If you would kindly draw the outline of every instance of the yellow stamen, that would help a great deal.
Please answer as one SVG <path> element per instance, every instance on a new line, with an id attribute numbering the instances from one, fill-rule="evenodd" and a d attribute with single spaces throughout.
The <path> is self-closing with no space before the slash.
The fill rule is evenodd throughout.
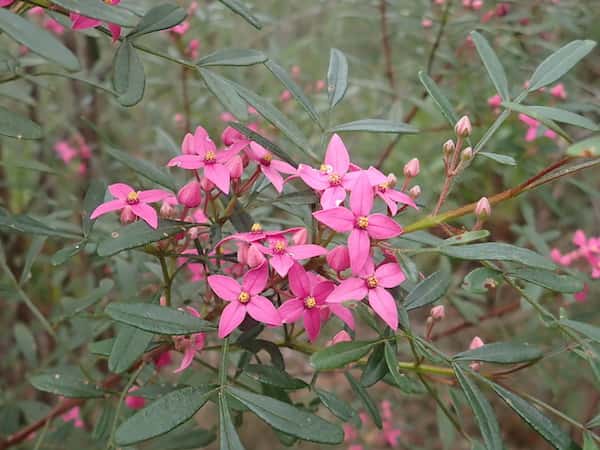
<path id="1" fill-rule="evenodd" d="M 341 183 L 342 179 L 340 175 L 335 173 L 331 173 L 328 178 L 331 186 L 339 186 Z"/>
<path id="2" fill-rule="evenodd" d="M 366 229 L 368 226 L 369 222 L 368 217 L 364 216 L 361 216 L 357 218 L 356 225 L 359 229 Z"/>
<path id="3" fill-rule="evenodd" d="M 309 309 L 310 309 L 314 308 L 317 304 L 315 297 L 311 296 L 310 296 L 305 299 L 305 306 Z"/>
<path id="4" fill-rule="evenodd" d="M 243 304 L 245 304 L 249 302 L 250 300 L 250 294 L 244 291 L 243 291 L 239 294 L 238 298 L 239 302 Z"/>
<path id="5" fill-rule="evenodd" d="M 126 201 L 129 204 L 135 204 L 139 203 L 139 192 L 134 191 L 130 191 L 132 192 L 128 193 Z"/>
<path id="6" fill-rule="evenodd" d="M 262 225 L 259 223 L 254 223 L 251 227 L 251 232 L 257 233 L 262 231 Z"/>
<path id="7" fill-rule="evenodd" d="M 285 251 L 286 245 L 285 241 L 280 240 L 276 242 L 273 248 L 275 253 L 282 253 Z"/>
<path id="8" fill-rule="evenodd" d="M 377 278 L 373 275 L 369 276 L 368 276 L 366 280 L 367 286 L 368 288 L 373 289 L 377 287 L 378 286 L 378 282 Z"/>
<path id="9" fill-rule="evenodd" d="M 269 166 L 272 160 L 273 159 L 272 154 L 268 153 L 261 158 L 261 163 L 264 165 Z"/>
<path id="10" fill-rule="evenodd" d="M 216 156 L 215 152 L 211 151 L 207 151 L 204 158 L 204 162 L 207 163 L 212 163 L 216 162 Z"/>

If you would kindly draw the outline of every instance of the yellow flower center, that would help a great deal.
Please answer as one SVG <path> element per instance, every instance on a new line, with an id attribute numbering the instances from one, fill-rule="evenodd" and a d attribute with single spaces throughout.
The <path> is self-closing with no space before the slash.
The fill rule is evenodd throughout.
<path id="1" fill-rule="evenodd" d="M 364 216 L 361 216 L 357 218 L 356 222 L 356 226 L 360 229 L 366 229 L 368 226 L 369 222 L 368 217 Z"/>
<path id="2" fill-rule="evenodd" d="M 306 308 L 310 309 L 314 308 L 317 304 L 315 297 L 311 296 L 307 296 L 309 297 L 306 297 L 305 301 L 304 301 Z"/>
<path id="3" fill-rule="evenodd" d="M 330 165 L 326 164 L 321 164 L 320 168 L 320 172 L 324 174 L 328 174 L 332 171 L 332 167 Z"/>
<path id="4" fill-rule="evenodd" d="M 282 240 L 278 240 L 274 245 L 273 248 L 275 253 L 280 254 L 285 252 L 286 246 L 286 242 Z"/>
<path id="5" fill-rule="evenodd" d="M 247 292 L 243 291 L 239 294 L 238 298 L 239 302 L 243 304 L 247 304 L 250 300 L 250 294 Z"/>
<path id="6" fill-rule="evenodd" d="M 139 202 L 139 192 L 133 191 L 131 191 L 127 196 L 126 202 L 130 205 L 138 204 Z"/>
<path id="7" fill-rule="evenodd" d="M 377 278 L 373 275 L 372 275 L 368 277 L 367 276 L 366 281 L 367 286 L 369 289 L 373 289 L 377 287 L 378 286 L 378 282 Z"/>
<path id="8" fill-rule="evenodd" d="M 268 153 L 261 158 L 261 164 L 266 166 L 270 166 L 272 159 L 273 159 L 272 154 Z"/>
<path id="9" fill-rule="evenodd" d="M 342 177 L 339 174 L 335 173 L 330 173 L 328 179 L 331 186 L 338 186 L 340 185 L 342 181 Z"/>
<path id="10" fill-rule="evenodd" d="M 214 151 L 207 151 L 204 158 L 204 162 L 208 164 L 212 164 L 216 162 L 216 155 Z"/>
<path id="11" fill-rule="evenodd" d="M 254 223 L 251 227 L 251 232 L 256 233 L 258 233 L 262 231 L 262 225 L 259 223 Z"/>
<path id="12" fill-rule="evenodd" d="M 389 182 L 385 182 L 380 184 L 377 186 L 378 191 L 382 192 L 386 192 L 389 187 Z"/>

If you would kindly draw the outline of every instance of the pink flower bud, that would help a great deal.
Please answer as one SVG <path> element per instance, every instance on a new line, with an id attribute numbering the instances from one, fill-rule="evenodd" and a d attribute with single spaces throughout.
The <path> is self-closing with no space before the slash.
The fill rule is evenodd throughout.
<path id="1" fill-rule="evenodd" d="M 177 195 L 177 199 L 180 204 L 186 207 L 191 208 L 195 208 L 201 204 L 202 198 L 200 189 L 201 187 L 200 183 L 196 180 L 192 180 L 182 187 L 179 191 Z"/>
<path id="2" fill-rule="evenodd" d="M 455 131 L 457 135 L 458 136 L 463 137 L 467 137 L 471 135 L 472 129 L 471 123 L 469 117 L 465 115 L 459 119 L 455 126 Z"/>
<path id="3" fill-rule="evenodd" d="M 337 272 L 341 272 L 347 269 L 350 265 L 349 252 L 347 247 L 341 245 L 335 247 L 327 254 L 326 259 L 329 266 L 333 268 Z"/>
<path id="4" fill-rule="evenodd" d="M 124 224 L 128 224 L 132 223 L 136 220 L 137 216 L 132 211 L 131 207 L 127 206 L 121 210 L 120 219 L 121 223 Z"/>
<path id="5" fill-rule="evenodd" d="M 238 154 L 225 162 L 225 166 L 229 169 L 231 179 L 237 179 L 241 178 L 244 169 L 242 160 L 240 156 Z"/>
<path id="6" fill-rule="evenodd" d="M 315 91 L 318 92 L 322 91 L 326 88 L 326 84 L 324 80 L 317 80 L 315 83 Z"/>
<path id="7" fill-rule="evenodd" d="M 497 94 L 488 99 L 487 102 L 489 106 L 493 108 L 497 108 L 501 106 L 502 101 L 501 97 Z"/>
<path id="8" fill-rule="evenodd" d="M 482 197 L 477 203 L 476 207 L 475 208 L 475 213 L 478 218 L 483 219 L 488 218 L 491 214 L 491 206 L 488 199 L 486 197 Z"/>
<path id="9" fill-rule="evenodd" d="M 430 316 L 434 321 L 438 321 L 442 320 L 445 316 L 445 308 L 442 304 L 437 306 L 433 307 L 430 312 Z"/>
<path id="10" fill-rule="evenodd" d="M 462 3 L 463 7 L 469 9 L 467 8 L 471 8 L 472 0 L 463 0 Z"/>
<path id="11" fill-rule="evenodd" d="M 428 18 L 423 18 L 421 22 L 421 24 L 422 28 L 427 29 L 431 28 L 433 24 L 432 20 Z"/>
<path id="12" fill-rule="evenodd" d="M 146 398 L 129 395 L 127 395 L 125 399 L 125 403 L 128 408 L 136 410 L 137 409 L 142 409 L 145 405 L 145 399 Z M 137 386 L 134 386 L 130 388 L 128 392 L 133 392 L 139 389 Z"/>
<path id="13" fill-rule="evenodd" d="M 485 345 L 483 340 L 478 336 L 475 336 L 472 340 L 469 345 L 469 350 L 473 350 L 481 347 Z"/>
<path id="14" fill-rule="evenodd" d="M 168 366 L 172 361 L 171 356 L 169 351 L 165 351 L 154 357 L 154 361 L 155 367 L 158 371 L 159 370 L 163 367 Z"/>
<path id="15" fill-rule="evenodd" d="M 280 101 L 285 102 L 291 100 L 292 96 L 291 92 L 289 90 L 285 90 L 280 94 L 279 99 Z"/>
<path id="16" fill-rule="evenodd" d="M 303 245 L 307 243 L 308 239 L 308 232 L 306 228 L 302 228 L 296 232 L 292 235 L 292 241 L 293 241 L 295 245 Z"/>
<path id="17" fill-rule="evenodd" d="M 163 200 L 159 211 L 160 216 L 164 218 L 172 218 L 176 215 L 176 211 L 173 204 L 174 197 L 172 197 L 172 200 L 168 199 Z"/>
<path id="18" fill-rule="evenodd" d="M 389 173 L 387 177 L 387 183 L 389 188 L 393 188 L 396 186 L 397 182 L 397 178 L 394 173 Z"/>
<path id="19" fill-rule="evenodd" d="M 204 177 L 202 177 L 200 183 L 201 188 L 206 192 L 208 192 L 212 191 L 215 187 L 214 183 L 211 182 L 208 178 Z"/>
<path id="20" fill-rule="evenodd" d="M 238 244 L 237 253 L 237 261 L 242 264 L 247 264 L 248 258 L 248 254 L 249 246 L 247 243 L 241 242 Z"/>
<path id="21" fill-rule="evenodd" d="M 461 159 L 464 161 L 470 161 L 473 157 L 473 151 L 471 147 L 466 147 L 468 148 L 463 149 L 461 153 Z"/>
<path id="22" fill-rule="evenodd" d="M 421 189 L 419 185 L 416 185 L 412 187 L 408 192 L 410 196 L 413 200 L 418 198 L 421 194 Z"/>
<path id="23" fill-rule="evenodd" d="M 235 121 L 236 119 L 234 115 L 228 112 L 222 112 L 219 117 L 221 121 L 226 122 Z M 229 145 L 227 144 L 226 144 L 224 145 Z"/>
<path id="24" fill-rule="evenodd" d="M 198 9 L 199 6 L 197 0 L 196 2 L 195 0 L 191 2 L 188 8 L 188 15 L 194 15 Z"/>
<path id="25" fill-rule="evenodd" d="M 291 73 L 293 77 L 297 77 L 300 75 L 301 71 L 301 70 L 300 66 L 296 65 L 295 65 L 291 67 Z"/>
<path id="26" fill-rule="evenodd" d="M 471 4 L 471 8 L 476 11 L 481 9 L 482 8 L 484 3 L 483 0 L 473 0 Z"/>
<path id="27" fill-rule="evenodd" d="M 587 239 L 584 231 L 582 230 L 576 230 L 576 231 L 573 236 L 572 240 L 573 244 L 574 244 L 581 247 L 587 245 Z"/>
<path id="28" fill-rule="evenodd" d="M 247 264 L 252 268 L 259 266 L 265 262 L 265 258 L 263 254 L 254 245 L 250 245 L 248 251 L 247 260 Z"/>
<path id="29" fill-rule="evenodd" d="M 453 140 L 449 139 L 443 145 L 443 152 L 448 155 L 449 154 L 453 152 L 455 148 L 455 144 Z"/>
<path id="30" fill-rule="evenodd" d="M 406 178 L 411 178 L 415 177 L 419 174 L 420 170 L 420 166 L 418 158 L 414 158 L 405 164 L 403 171 Z"/>
<path id="31" fill-rule="evenodd" d="M 437 5 L 444 5 L 445 1 L 446 0 L 434 0 L 434 3 Z"/>
<path id="32" fill-rule="evenodd" d="M 326 346 L 329 346 L 337 344 L 343 342 L 349 342 L 352 340 L 350 335 L 344 330 L 342 330 L 337 333 L 331 340 L 326 343 Z"/>
<path id="33" fill-rule="evenodd" d="M 553 248 L 550 253 L 550 256 L 553 262 L 557 263 L 562 265 L 563 257 L 559 249 L 555 248 Z"/>

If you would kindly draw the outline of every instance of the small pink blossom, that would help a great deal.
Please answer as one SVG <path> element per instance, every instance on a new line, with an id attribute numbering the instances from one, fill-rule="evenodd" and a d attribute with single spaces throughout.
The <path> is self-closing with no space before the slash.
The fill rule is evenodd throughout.
<path id="1" fill-rule="evenodd" d="M 177 199 L 180 204 L 188 208 L 194 208 L 200 205 L 202 200 L 201 189 L 200 183 L 196 180 L 192 180 L 185 185 L 178 191 L 177 195 Z"/>
<path id="2" fill-rule="evenodd" d="M 433 23 L 431 19 L 427 18 L 423 18 L 421 22 L 421 24 L 422 28 L 427 29 L 431 28 L 433 25 Z"/>
<path id="3" fill-rule="evenodd" d="M 430 317 L 435 321 L 439 321 L 445 318 L 445 307 L 442 305 L 437 305 L 430 310 Z"/>
<path id="4" fill-rule="evenodd" d="M 537 139 L 538 135 L 538 130 L 541 125 L 539 121 L 524 114 L 520 113 L 518 116 L 519 120 L 526 124 L 528 127 L 525 137 L 525 142 L 531 142 Z M 549 129 L 545 129 L 543 135 L 551 139 L 557 139 L 557 134 L 553 131 Z"/>
<path id="5" fill-rule="evenodd" d="M 0 0 L 0 7 L 7 7 L 11 5 L 15 0 Z"/>
<path id="6" fill-rule="evenodd" d="M 395 176 L 392 174 L 386 176 L 376 168 L 370 167 L 367 171 L 368 178 L 374 190 L 374 194 L 382 200 L 383 200 L 389 209 L 392 216 L 396 215 L 398 211 L 398 204 L 408 205 L 416 209 L 418 208 L 411 196 L 403 192 L 394 189 L 397 181 Z M 411 173 L 418 173 L 418 167 L 411 167 Z"/>
<path id="7" fill-rule="evenodd" d="M 154 357 L 153 359 L 156 370 L 159 370 L 171 364 L 172 360 L 171 356 L 169 351 L 164 351 Z"/>
<path id="8" fill-rule="evenodd" d="M 469 350 L 473 350 L 481 347 L 485 345 L 483 341 L 479 336 L 475 336 L 471 341 L 469 345 Z M 470 364 L 471 369 L 475 371 L 479 370 L 481 366 L 481 363 L 476 361 Z"/>
<path id="9" fill-rule="evenodd" d="M 186 20 L 168 30 L 170 32 L 175 35 L 182 36 L 189 30 L 190 26 L 189 22 Z"/>
<path id="10" fill-rule="evenodd" d="M 461 117 L 458 121 L 455 126 L 455 131 L 457 136 L 463 137 L 467 137 L 471 135 L 472 131 L 472 126 L 469 117 L 465 115 Z"/>
<path id="11" fill-rule="evenodd" d="M 125 403 L 128 408 L 135 410 L 144 408 L 145 404 L 145 398 L 128 394 L 125 399 Z M 134 392 L 140 388 L 137 386 L 133 386 L 129 389 L 128 393 Z"/>
<path id="12" fill-rule="evenodd" d="M 502 98 L 497 94 L 493 95 L 495 96 L 490 97 L 487 101 L 488 105 L 492 108 L 496 109 L 500 107 L 502 102 Z"/>
<path id="13" fill-rule="evenodd" d="M 288 174 L 292 174 L 296 172 L 296 169 L 286 162 L 274 159 L 272 154 L 262 146 L 254 142 L 251 142 L 247 151 L 250 158 L 258 164 L 263 175 L 272 183 L 276 190 L 280 193 L 283 191 L 284 180 L 280 173 Z"/>
<path id="14" fill-rule="evenodd" d="M 190 59 L 194 60 L 198 58 L 199 57 L 200 41 L 197 39 L 191 39 L 188 44 L 186 48 L 186 54 Z"/>
<path id="15" fill-rule="evenodd" d="M 320 92 L 324 90 L 326 87 L 326 82 L 323 80 L 317 80 L 315 83 L 315 90 L 316 92 Z"/>
<path id="16" fill-rule="evenodd" d="M 327 250 L 320 246 L 312 244 L 294 245 L 289 245 L 286 237 L 283 235 L 273 235 L 267 238 L 267 246 L 260 245 L 258 248 L 262 253 L 269 256 L 269 261 L 271 266 L 281 277 L 285 277 L 294 264 L 293 262 L 327 254 Z"/>
<path id="17" fill-rule="evenodd" d="M 562 100 L 566 100 L 567 96 L 567 93 L 563 83 L 559 83 L 550 89 L 550 92 L 552 96 L 558 99 Z"/>
<path id="18" fill-rule="evenodd" d="M 282 91 L 279 97 L 279 100 L 283 102 L 287 102 L 291 100 L 292 99 L 292 95 L 290 91 L 289 90 L 285 90 L 283 91 Z"/>
<path id="19" fill-rule="evenodd" d="M 491 206 L 489 201 L 486 197 L 482 197 L 477 203 L 475 209 L 475 214 L 478 218 L 483 219 L 488 218 L 491 214 Z"/>
<path id="20" fill-rule="evenodd" d="M 63 140 L 55 142 L 54 149 L 58 156 L 62 159 L 65 164 L 67 164 L 73 159 L 77 156 L 78 152 L 75 148 L 70 145 L 67 141 Z"/>
<path id="21" fill-rule="evenodd" d="M 72 422 L 76 428 L 84 428 L 85 425 L 82 418 L 81 414 L 81 410 L 79 406 L 75 406 L 61 416 L 61 419 L 65 422 Z"/>
<path id="22" fill-rule="evenodd" d="M 333 338 L 326 343 L 326 346 L 330 346 L 343 342 L 348 342 L 352 341 L 352 339 L 350 335 L 345 330 L 341 330 L 333 336 Z"/>
<path id="23" fill-rule="evenodd" d="M 103 22 L 100 20 L 84 16 L 74 12 L 71 12 L 70 15 L 71 22 L 71 26 L 73 30 L 80 30 L 90 28 L 94 28 L 100 26 Z M 121 31 L 121 27 L 115 24 L 111 23 L 106 23 L 106 25 L 109 29 L 112 36 L 113 42 L 117 41 L 120 37 Z M 111 5 L 118 5 L 121 0 L 104 0 L 105 3 Z"/>
<path id="24" fill-rule="evenodd" d="M 411 160 L 406 163 L 403 169 L 404 176 L 408 178 L 412 178 L 417 176 L 419 174 L 420 170 L 420 164 L 418 159 L 416 158 L 412 158 Z"/>
<path id="25" fill-rule="evenodd" d="M 339 245 L 330 250 L 326 257 L 327 262 L 331 268 L 332 268 L 338 273 L 342 272 L 350 267 L 350 263 L 349 252 L 347 246 Z"/>
<path id="26" fill-rule="evenodd" d="M 197 333 L 187 336 L 175 336 L 174 339 L 175 349 L 184 353 L 180 366 L 173 373 L 178 373 L 184 370 L 190 366 L 197 352 L 203 350 L 205 343 L 205 337 L 204 333 Z M 195 317 L 200 317 L 199 312 L 194 308 L 190 306 L 186 306 L 185 308 L 187 312 Z"/>

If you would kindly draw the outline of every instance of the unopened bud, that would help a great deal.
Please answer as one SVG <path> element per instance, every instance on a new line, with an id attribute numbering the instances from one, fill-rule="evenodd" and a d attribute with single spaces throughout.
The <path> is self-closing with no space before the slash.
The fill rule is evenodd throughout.
<path id="1" fill-rule="evenodd" d="M 408 192 L 410 196 L 413 200 L 418 198 L 421 194 L 421 189 L 419 185 L 416 185 L 412 187 Z"/>
<path id="2" fill-rule="evenodd" d="M 472 9 L 478 11 L 476 10 L 480 10 L 483 6 L 484 3 L 483 0 L 473 0 L 472 4 L 471 5 Z"/>
<path id="3" fill-rule="evenodd" d="M 490 216 L 491 214 L 491 206 L 488 199 L 486 197 L 482 197 L 477 203 L 476 207 L 475 208 L 475 212 L 476 216 L 480 219 L 484 219 Z"/>
<path id="4" fill-rule="evenodd" d="M 175 216 L 176 212 L 175 208 L 171 202 L 167 200 L 163 200 L 159 211 L 160 215 L 160 217 L 165 218 L 172 218 Z"/>
<path id="5" fill-rule="evenodd" d="M 292 241 L 293 241 L 295 245 L 303 245 L 307 243 L 308 239 L 308 233 L 306 228 L 302 228 L 296 232 L 292 235 Z"/>
<path id="6" fill-rule="evenodd" d="M 469 348 L 469 350 L 473 350 L 481 347 L 485 345 L 483 341 L 479 336 L 475 336 L 470 343 Z"/>
<path id="7" fill-rule="evenodd" d="M 469 117 L 465 115 L 465 116 L 461 117 L 457 123 L 456 122 L 455 129 L 456 135 L 462 137 L 467 137 L 471 135 L 472 129 L 471 123 Z"/>
<path id="8" fill-rule="evenodd" d="M 132 207 L 127 206 L 121 210 L 120 220 L 122 224 L 128 224 L 132 223 L 136 220 L 136 216 L 133 212 L 131 208 Z"/>
<path id="9" fill-rule="evenodd" d="M 438 321 L 442 320 L 445 316 L 445 308 L 442 304 L 437 306 L 433 307 L 430 312 L 430 316 L 434 321 Z"/>
<path id="10" fill-rule="evenodd" d="M 194 208 L 200 205 L 202 200 L 200 188 L 201 188 L 200 183 L 196 180 L 192 180 L 182 187 L 179 191 L 177 195 L 178 202 L 182 205 L 189 208 Z"/>
<path id="11" fill-rule="evenodd" d="M 389 173 L 387 177 L 387 183 L 390 188 L 392 188 L 396 186 L 397 182 L 397 178 L 394 173 Z"/>
<path id="12" fill-rule="evenodd" d="M 444 154 L 448 156 L 453 152 L 455 148 L 455 144 L 453 140 L 449 139 L 443 145 L 443 150 Z"/>
<path id="13" fill-rule="evenodd" d="M 347 247 L 341 245 L 335 247 L 327 254 L 326 258 L 328 265 L 338 272 L 341 272 L 347 269 L 350 265 L 349 252 Z"/>
<path id="14" fill-rule="evenodd" d="M 238 179 L 242 176 L 244 168 L 242 159 L 238 154 L 227 161 L 225 164 L 228 169 L 230 173 L 230 177 L 233 179 Z"/>
<path id="15" fill-rule="evenodd" d="M 409 161 L 409 162 L 405 164 L 404 169 L 403 169 L 405 177 L 410 178 L 415 177 L 419 174 L 420 170 L 420 166 L 418 158 L 414 158 Z"/>
<path id="16" fill-rule="evenodd" d="M 461 159 L 464 161 L 470 161 L 473 157 L 473 151 L 471 147 L 466 147 L 468 148 L 463 149 L 461 153 Z"/>

